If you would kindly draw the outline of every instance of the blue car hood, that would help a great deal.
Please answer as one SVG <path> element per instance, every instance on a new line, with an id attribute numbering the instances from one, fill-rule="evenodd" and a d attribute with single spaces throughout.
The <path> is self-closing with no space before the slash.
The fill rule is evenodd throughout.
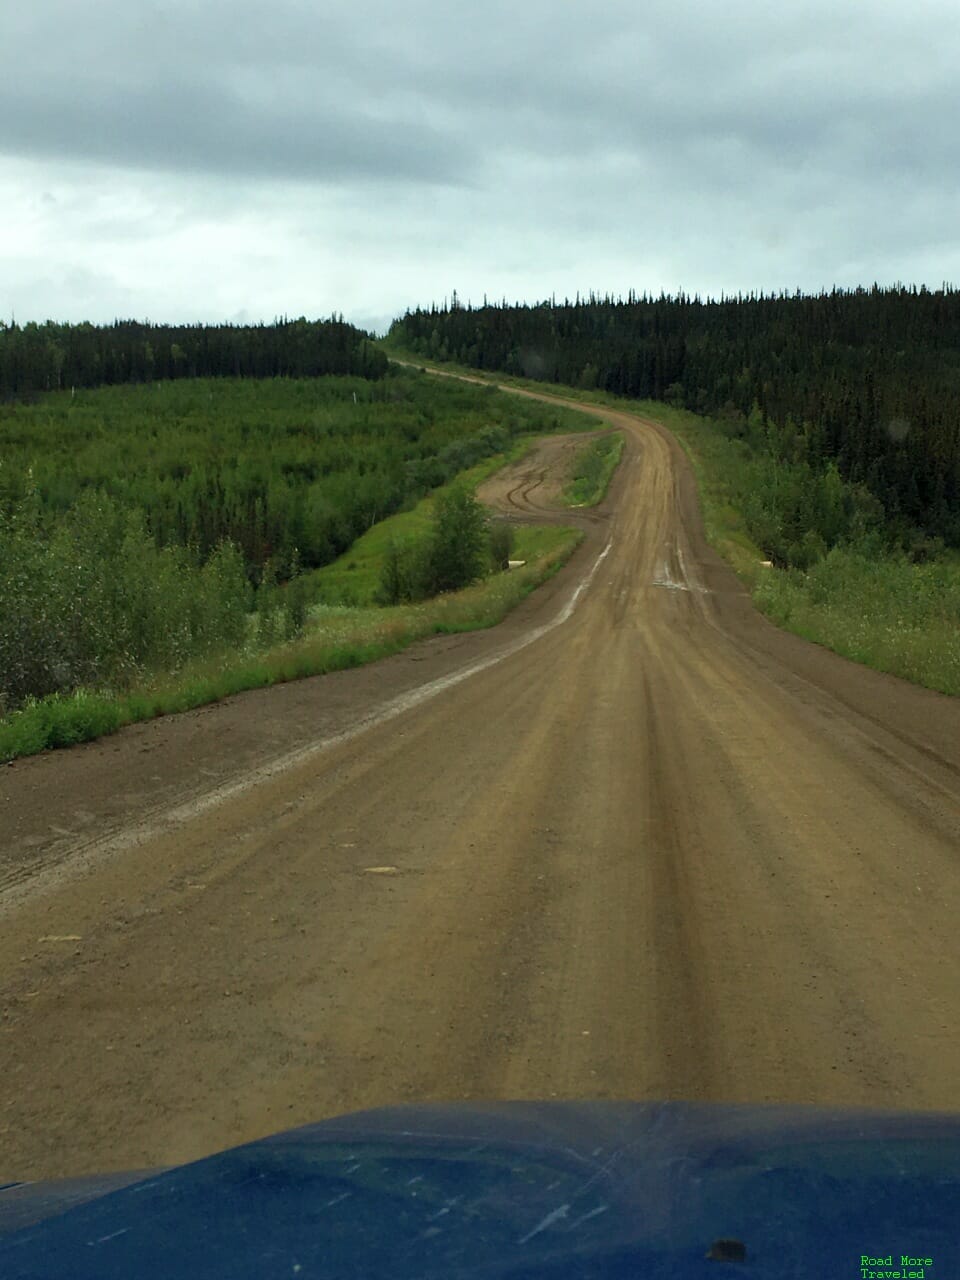
<path id="1" fill-rule="evenodd" d="M 943 1280 L 960 1276 L 960 1117 L 953 1115 L 683 1103 L 517 1102 L 412 1105 L 351 1114 L 289 1131 L 174 1169 L 55 1183 L 14 1185 L 0 1190 L 0 1276 L 23 1280 L 108 1280 L 137 1277 L 311 1280 L 315 1277 L 395 1280 L 511 1277 L 600 1278 L 803 1277 L 915 1276 Z"/>

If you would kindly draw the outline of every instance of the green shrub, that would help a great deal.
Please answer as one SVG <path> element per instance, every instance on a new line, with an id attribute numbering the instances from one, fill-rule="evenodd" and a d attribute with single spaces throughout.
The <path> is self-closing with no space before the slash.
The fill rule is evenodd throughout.
<path id="1" fill-rule="evenodd" d="M 80 687 L 125 687 L 147 671 L 179 669 L 187 659 L 240 645 L 244 636 L 250 594 L 242 556 L 233 544 L 221 542 L 201 568 L 188 547 L 158 548 L 146 528 L 142 514 L 124 508 L 107 494 L 87 491 L 57 524 L 43 520 L 31 494 L 5 514 L 0 526 L 0 692 L 8 711 L 23 705 L 28 698 L 40 699 Z"/>
<path id="2" fill-rule="evenodd" d="M 460 590 L 484 576 L 488 554 L 487 516 L 484 508 L 465 485 L 455 485 L 436 499 L 428 556 L 430 594 Z"/>
<path id="3" fill-rule="evenodd" d="M 509 568 L 509 562 L 515 543 L 515 529 L 507 520 L 495 519 L 489 522 L 489 542 L 491 562 L 495 571 L 501 571 Z"/>
<path id="4" fill-rule="evenodd" d="M 391 539 L 385 554 L 376 597 L 378 604 L 389 605 L 419 600 L 442 593 L 460 590 L 483 577 L 489 568 L 490 544 L 486 511 L 466 485 L 461 482 L 436 495 L 429 531 L 424 538 L 402 541 Z"/>
<path id="5" fill-rule="evenodd" d="M 387 606 L 410 602 L 425 598 L 430 592 L 431 585 L 429 559 L 429 544 L 424 540 L 403 540 L 391 539 L 385 554 L 375 603 Z"/>

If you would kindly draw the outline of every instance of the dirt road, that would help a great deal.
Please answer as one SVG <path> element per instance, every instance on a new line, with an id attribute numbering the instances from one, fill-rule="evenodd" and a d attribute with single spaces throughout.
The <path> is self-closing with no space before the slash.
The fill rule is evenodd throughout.
<path id="1" fill-rule="evenodd" d="M 702 537 L 691 476 L 680 447 L 655 425 L 604 408 L 601 417 L 628 434 L 623 461 L 603 508 L 580 516 L 588 536 L 568 566 L 494 631 L 433 640 L 375 666 L 260 692 L 0 770 L 0 1180 L 175 1162 L 343 1111 L 419 1099 L 676 1098 L 960 1109 L 960 704 L 858 667 L 767 625 Z M 533 460 L 489 486 L 487 498 L 536 506 L 544 491 Z"/>

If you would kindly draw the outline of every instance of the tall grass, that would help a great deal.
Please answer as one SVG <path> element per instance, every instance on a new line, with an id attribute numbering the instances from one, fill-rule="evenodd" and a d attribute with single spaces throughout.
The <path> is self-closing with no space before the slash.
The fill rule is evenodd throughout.
<path id="1" fill-rule="evenodd" d="M 904 557 L 868 557 L 851 548 L 835 548 L 809 571 L 766 571 L 754 590 L 754 601 L 773 622 L 807 639 L 830 648 L 855 661 L 948 694 L 960 695 L 960 566 L 945 562 L 922 565 L 912 564 Z"/>

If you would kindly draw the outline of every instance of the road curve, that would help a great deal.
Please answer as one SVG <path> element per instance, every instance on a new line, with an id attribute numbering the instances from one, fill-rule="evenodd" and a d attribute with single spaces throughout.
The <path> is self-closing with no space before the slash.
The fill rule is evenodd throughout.
<path id="1" fill-rule="evenodd" d="M 603 507 L 582 517 L 587 538 L 567 567 L 493 631 L 433 640 L 371 667 L 263 691 L 0 770 L 1 878 L 0 1181 L 183 1161 L 299 1123 L 361 1108 L 424 1099 L 675 1098 L 960 1110 L 960 876 L 960 704 L 857 666 L 775 629 L 756 614 L 737 580 L 704 541 L 690 469 L 678 444 L 657 424 L 605 407 L 596 414 L 627 435 L 622 463 Z M 502 479 L 523 504 L 520 473 Z"/>

